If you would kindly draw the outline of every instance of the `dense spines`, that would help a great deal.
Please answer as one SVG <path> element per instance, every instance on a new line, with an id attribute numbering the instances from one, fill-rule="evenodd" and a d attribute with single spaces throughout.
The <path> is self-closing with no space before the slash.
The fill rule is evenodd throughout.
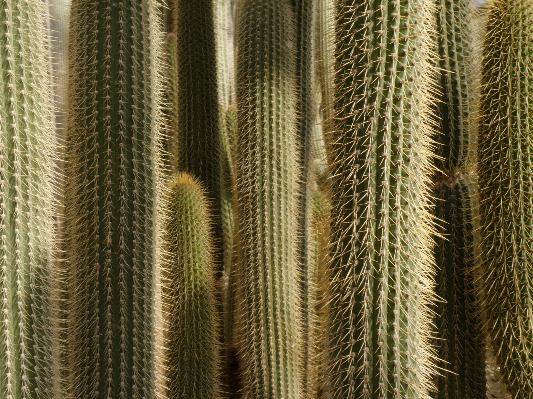
<path id="1" fill-rule="evenodd" d="M 246 0 L 238 3 L 236 19 L 236 81 L 238 128 L 235 150 L 236 162 L 236 204 L 238 267 L 237 332 L 244 398 L 300 399 L 301 321 L 297 230 L 299 225 L 299 149 L 297 143 L 295 44 L 296 35 L 291 4 L 286 0 Z"/>
<path id="2" fill-rule="evenodd" d="M 438 268 L 436 293 L 444 300 L 436 305 L 435 311 L 438 336 L 435 345 L 442 370 L 435 379 L 436 391 L 433 398 L 461 398 L 470 399 L 486 397 L 485 356 L 485 348 L 484 337 L 481 333 L 478 305 L 474 295 L 473 254 L 473 231 L 470 199 L 472 195 L 470 185 L 461 180 L 457 181 L 453 177 L 448 182 L 453 181 L 452 185 L 442 184 L 434 189 L 438 200 L 435 213 L 437 218 L 445 222 L 444 238 L 438 236 L 435 251 Z"/>
<path id="3" fill-rule="evenodd" d="M 215 261 L 219 266 L 218 279 L 221 275 L 223 257 L 222 244 L 221 198 L 220 179 L 220 145 L 219 102 L 217 90 L 217 69 L 214 6 L 214 0 L 174 0 L 173 29 L 177 39 L 177 79 L 178 93 L 176 105 L 177 129 L 175 133 L 177 170 L 189 173 L 197 177 L 203 184 L 213 205 L 213 226 L 216 243 Z"/>
<path id="4" fill-rule="evenodd" d="M 477 267 L 482 285 L 480 289 L 481 299 L 484 310 L 484 325 L 506 383 L 513 398 L 531 398 L 533 394 L 533 362 L 531 355 L 533 348 L 533 285 L 531 267 L 533 255 L 533 176 L 531 146 L 531 125 L 533 121 L 532 95 L 533 91 L 531 75 L 533 44 L 533 2 L 522 0 L 495 0 L 489 3 L 489 11 L 483 47 L 478 148 L 478 183 L 479 259 Z"/>
<path id="5" fill-rule="evenodd" d="M 213 242 L 211 234 L 211 217 L 205 191 L 197 181 L 187 174 L 178 174 L 171 183 L 165 218 L 164 240 L 166 249 L 166 263 L 164 281 L 164 293 L 167 333 L 167 359 L 168 397 L 178 399 L 217 399 L 219 395 L 220 375 L 219 368 L 218 319 L 215 301 L 215 265 L 213 259 Z"/>
<path id="6" fill-rule="evenodd" d="M 0 89 L 2 93 L 0 101 L 0 314 L 0 396 L 6 398 L 51 398 L 58 393 L 54 391 L 55 367 L 57 363 L 52 359 L 54 323 L 52 310 L 55 282 L 51 280 L 52 275 L 54 238 L 53 223 L 54 202 L 57 194 L 54 160 L 57 152 L 53 121 L 50 51 L 49 36 L 47 32 L 48 14 L 47 6 L 39 0 L 20 1 L 2 0 L 0 4 L 0 58 L 2 65 L 0 76 Z"/>
<path id="7" fill-rule="evenodd" d="M 471 185 L 473 170 L 473 146 L 475 142 L 474 93 L 475 69 L 474 46 L 474 20 L 476 11 L 472 0 L 441 0 L 438 9 L 438 39 L 440 88 L 441 100 L 437 108 L 440 131 L 436 137 L 439 144 L 435 150 L 441 157 L 436 164 L 441 171 L 435 174 L 435 196 L 438 200 L 435 215 L 443 224 L 442 236 L 436 237 L 436 262 L 438 272 L 436 278 L 436 293 L 443 299 L 437 303 L 435 310 L 437 331 L 435 343 L 442 370 L 435 378 L 436 390 L 434 398 L 482 398 L 486 396 L 485 364 L 485 351 L 484 338 L 480 328 L 479 307 L 474 297 L 473 253 L 474 237 L 472 221 L 472 202 L 473 192 Z"/>
<path id="8" fill-rule="evenodd" d="M 364 398 L 428 398 L 432 379 L 431 317 L 434 265 L 430 235 L 433 231 L 430 200 L 431 151 L 430 90 L 433 85 L 430 61 L 432 45 L 430 27 L 434 10 L 431 2 L 426 0 L 369 0 L 358 2 L 351 0 L 338 0 L 336 6 L 335 92 L 334 100 L 335 128 L 331 140 L 332 198 L 333 202 L 331 282 L 331 376 L 332 396 L 339 399 Z"/>
<path id="9" fill-rule="evenodd" d="M 72 2 L 69 49 L 69 100 L 67 138 L 68 163 L 66 169 L 67 180 L 65 234 L 68 249 L 70 277 L 69 330 L 70 396 L 76 398 L 154 398 L 157 393 L 155 329 L 159 314 L 158 285 L 159 221 L 158 217 L 160 181 L 162 116 L 161 111 L 161 58 L 163 41 L 160 20 L 156 14 L 157 2 L 150 0 L 77 0 Z"/>

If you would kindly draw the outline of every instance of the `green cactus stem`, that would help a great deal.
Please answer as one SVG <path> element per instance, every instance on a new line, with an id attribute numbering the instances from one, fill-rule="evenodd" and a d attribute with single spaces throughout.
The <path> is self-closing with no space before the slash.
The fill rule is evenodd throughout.
<path id="1" fill-rule="evenodd" d="M 430 104 L 431 100 L 430 88 L 433 84 L 430 52 L 433 47 L 430 29 L 434 9 L 428 0 L 339 0 L 336 5 L 335 124 L 334 132 L 331 136 L 332 198 L 331 324 L 331 340 L 330 344 L 332 397 L 336 399 L 372 398 L 401 399 L 428 398 L 433 370 L 431 340 L 434 264 L 431 235 L 434 230 L 431 205 L 432 139 Z"/>
<path id="2" fill-rule="evenodd" d="M 236 159 L 236 205 L 238 266 L 237 279 L 237 336 L 244 398 L 249 399 L 299 399 L 301 395 L 301 299 L 298 255 L 300 246 L 298 241 L 299 211 L 298 207 L 300 183 L 296 109 L 297 102 L 296 79 L 296 35 L 291 4 L 286 0 L 244 0 L 237 6 L 236 23 L 236 82 L 238 125 L 235 151 Z"/>
<path id="3" fill-rule="evenodd" d="M 188 174 L 180 174 L 175 176 L 171 184 L 165 218 L 164 239 L 167 255 L 164 279 L 165 285 L 164 292 L 167 333 L 167 359 L 168 397 L 178 399 L 219 399 L 220 374 L 219 369 L 218 319 L 215 301 L 215 265 L 213 261 L 213 243 L 211 231 L 211 217 L 205 191 L 198 182 Z"/>
<path id="4" fill-rule="evenodd" d="M 214 0 L 174 0 L 173 16 L 174 30 L 177 40 L 177 80 L 178 92 L 176 106 L 176 124 L 174 136 L 175 143 L 176 171 L 186 172 L 198 178 L 204 186 L 213 205 L 213 228 L 216 245 L 214 255 L 218 266 L 217 279 L 220 279 L 223 268 L 223 252 L 222 247 L 223 233 L 221 215 L 220 161 L 220 137 L 216 48 L 214 5 Z"/>
<path id="5" fill-rule="evenodd" d="M 55 391 L 58 375 L 54 373 L 58 362 L 52 358 L 54 342 L 53 298 L 61 284 L 52 280 L 54 256 L 53 212 L 57 210 L 55 203 L 57 188 L 54 162 L 57 152 L 53 118 L 50 54 L 50 38 L 47 32 L 48 7 L 40 0 L 3 1 L 0 14 L 1 61 L 0 86 L 3 94 L 0 100 L 0 266 L 1 306 L 0 351 L 0 397 L 11 399 L 52 398 L 59 394 Z"/>
<path id="6" fill-rule="evenodd" d="M 533 257 L 533 159 L 531 126 L 533 122 L 533 92 L 531 75 L 533 44 L 533 3 L 526 0 L 494 0 L 489 3 L 489 12 L 483 46 L 478 151 L 478 199 L 479 215 L 477 228 L 480 236 L 476 268 L 481 282 L 480 297 L 484 311 L 484 326 L 504 379 L 514 399 L 532 398 L 533 392 L 533 282 L 531 265 Z"/>
<path id="7" fill-rule="evenodd" d="M 443 184 L 436 188 L 435 193 L 437 197 L 436 217 L 445 222 L 444 237 L 437 237 L 436 260 L 438 267 L 436 293 L 444 300 L 436 305 L 435 311 L 438 336 L 436 342 L 437 353 L 442 370 L 435 379 L 436 390 L 434 399 L 455 398 L 473 399 L 486 397 L 485 357 L 485 343 L 481 332 L 478 305 L 474 295 L 473 254 L 473 230 L 471 212 L 471 191 L 469 184 L 459 181 L 451 186 Z"/>
<path id="8" fill-rule="evenodd" d="M 473 117 L 475 64 L 474 52 L 474 19 L 477 12 L 471 0 L 440 0 L 438 11 L 438 35 L 440 90 L 442 96 L 437 108 L 440 131 L 436 138 L 438 142 L 437 153 L 441 157 L 437 162 L 437 167 L 442 171 L 435 174 L 436 217 L 443 222 L 443 236 L 436 237 L 436 261 L 437 265 L 436 292 L 442 299 L 435 307 L 437 334 L 435 342 L 441 370 L 435 377 L 436 392 L 432 395 L 435 399 L 444 398 L 470 399 L 486 397 L 485 359 L 485 346 L 479 318 L 479 307 L 474 295 L 473 259 L 474 237 L 472 218 L 472 205 L 473 191 L 471 187 L 473 156 L 476 131 Z"/>
<path id="9" fill-rule="evenodd" d="M 162 22 L 158 16 L 158 3 L 154 0 L 74 0 L 72 4 L 69 51 L 69 109 L 67 133 L 67 178 L 65 235 L 69 251 L 70 284 L 69 333 L 70 388 L 72 398 L 154 398 L 161 385 L 156 335 L 161 315 L 159 292 L 160 221 L 159 217 L 161 182 L 162 83 L 161 71 L 163 48 Z"/>

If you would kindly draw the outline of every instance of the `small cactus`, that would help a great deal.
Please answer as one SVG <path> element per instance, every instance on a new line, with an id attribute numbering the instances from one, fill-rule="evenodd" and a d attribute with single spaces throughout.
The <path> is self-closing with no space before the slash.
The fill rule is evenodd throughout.
<path id="1" fill-rule="evenodd" d="M 329 139 L 331 150 L 332 213 L 331 308 L 330 377 L 333 399 L 377 398 L 404 399 L 428 398 L 431 385 L 434 354 L 431 345 L 432 304 L 434 296 L 434 264 L 431 235 L 434 229 L 431 212 L 432 129 L 430 107 L 433 74 L 430 59 L 433 43 L 430 29 L 434 10 L 429 0 L 337 0 L 336 7 L 335 91 L 334 99 L 335 127 Z"/>
<path id="2" fill-rule="evenodd" d="M 157 333 L 161 317 L 159 283 L 160 221 L 159 217 L 161 181 L 162 145 L 162 60 L 163 50 L 162 22 L 158 17 L 159 6 L 155 0 L 73 0 L 71 11 L 69 54 L 69 101 L 67 134 L 66 203 L 65 238 L 68 250 L 70 289 L 68 329 L 70 396 L 77 398 L 154 398 L 161 385 Z"/>
<path id="3" fill-rule="evenodd" d="M 533 259 L 533 163 L 531 127 L 533 123 L 533 93 L 531 76 L 533 45 L 533 2 L 526 0 L 494 0 L 489 3 L 489 12 L 483 45 L 478 152 L 478 229 L 480 238 L 477 249 L 478 257 L 476 268 L 481 283 L 479 293 L 484 311 L 484 327 L 506 384 L 513 399 L 532 398 L 533 386 L 533 283 L 531 266 Z"/>
<path id="4" fill-rule="evenodd" d="M 62 281 L 53 281 L 54 251 L 54 206 L 57 189 L 54 161 L 57 152 L 53 118 L 50 54 L 50 38 L 47 32 L 48 14 L 47 4 L 39 0 L 3 1 L 0 16 L 0 59 L 2 66 L 0 89 L 3 93 L 0 102 L 0 267 L 1 313 L 0 344 L 0 398 L 50 399 L 59 395 L 57 380 L 60 376 L 55 373 L 59 358 L 52 358 L 59 339 L 55 327 L 53 308 L 54 295 L 62 289 Z"/>
<path id="5" fill-rule="evenodd" d="M 236 15 L 236 49 L 237 134 L 235 148 L 237 244 L 237 335 L 244 399 L 299 399 L 301 395 L 301 336 L 300 271 L 298 259 L 299 245 L 297 238 L 299 215 L 298 211 L 300 178 L 298 160 L 297 119 L 295 113 L 297 99 L 296 82 L 296 34 L 291 6 L 288 0 L 244 0 L 239 3 Z"/>
<path id="6" fill-rule="evenodd" d="M 167 333 L 167 358 L 168 397 L 178 399 L 219 399 L 220 374 L 219 370 L 218 317 L 216 309 L 215 266 L 213 259 L 213 241 L 211 231 L 211 217 L 205 191 L 197 180 L 186 174 L 177 174 L 170 185 L 168 202 L 165 216 L 164 239 L 166 250 L 166 261 L 163 296 L 165 305 Z"/>

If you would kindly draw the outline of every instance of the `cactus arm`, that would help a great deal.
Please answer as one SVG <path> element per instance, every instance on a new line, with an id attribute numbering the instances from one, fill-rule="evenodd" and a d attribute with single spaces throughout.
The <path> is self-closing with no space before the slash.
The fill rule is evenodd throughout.
<path id="1" fill-rule="evenodd" d="M 238 123 L 236 146 L 236 213 L 238 242 L 238 291 L 237 332 L 244 398 L 301 398 L 300 352 L 301 344 L 298 244 L 294 233 L 298 228 L 299 175 L 298 162 L 296 106 L 297 96 L 296 87 L 295 40 L 296 36 L 290 3 L 285 0 L 246 0 L 238 4 L 236 19 L 236 80 Z"/>
<path id="2" fill-rule="evenodd" d="M 533 340 L 533 285 L 531 269 L 533 254 L 530 237 L 533 233 L 533 181 L 530 125 L 533 121 L 531 70 L 533 4 L 527 1 L 513 0 L 496 0 L 489 3 L 489 12 L 483 46 L 478 151 L 478 172 L 479 222 L 478 226 L 480 237 L 477 268 L 482 282 L 480 294 L 484 309 L 485 329 L 512 398 L 530 398 L 533 390 L 533 364 L 531 360 L 531 344 Z"/>
<path id="3" fill-rule="evenodd" d="M 218 320 L 215 300 L 215 265 L 213 261 L 213 245 L 210 224 L 210 212 L 206 197 L 205 191 L 197 181 L 187 174 L 177 174 L 171 183 L 165 219 L 164 241 L 167 248 L 165 279 L 165 295 L 168 335 L 167 341 L 168 397 L 188 399 L 215 399 L 219 397 L 219 367 Z"/>
<path id="4" fill-rule="evenodd" d="M 67 151 L 68 157 L 65 225 L 71 268 L 71 301 L 69 313 L 70 355 L 70 388 L 74 396 L 95 398 L 120 397 L 154 397 L 156 389 L 155 324 L 158 313 L 157 280 L 159 220 L 156 211 L 159 205 L 158 187 L 160 183 L 162 118 L 160 93 L 162 92 L 160 71 L 162 48 L 161 23 L 156 14 L 157 7 L 155 1 L 130 1 L 101 0 L 97 1 L 73 1 L 71 14 L 69 113 L 67 133 Z"/>
<path id="5" fill-rule="evenodd" d="M 4 1 L 0 14 L 1 60 L 3 67 L 0 76 L 0 87 L 3 93 L 0 105 L 0 286 L 1 315 L 0 342 L 0 396 L 7 398 L 51 398 L 54 394 L 54 383 L 58 376 L 54 371 L 54 361 L 51 357 L 53 341 L 53 323 L 51 309 L 52 293 L 51 269 L 53 258 L 54 233 L 53 228 L 54 197 L 57 191 L 54 157 L 58 152 L 53 127 L 52 88 L 50 74 L 50 39 L 47 32 L 48 9 L 41 1 L 30 1 L 24 2 Z"/>
<path id="6" fill-rule="evenodd" d="M 366 397 L 401 398 L 423 398 L 428 397 L 433 367 L 430 342 L 434 263 L 431 253 L 432 216 L 430 212 L 431 136 L 429 105 L 432 80 L 429 58 L 432 47 L 430 25 L 433 10 L 430 2 L 423 0 L 368 1 L 358 2 L 342 0 L 336 4 L 335 127 L 331 140 L 333 213 L 332 238 L 331 367 L 333 397 L 346 399 Z"/>

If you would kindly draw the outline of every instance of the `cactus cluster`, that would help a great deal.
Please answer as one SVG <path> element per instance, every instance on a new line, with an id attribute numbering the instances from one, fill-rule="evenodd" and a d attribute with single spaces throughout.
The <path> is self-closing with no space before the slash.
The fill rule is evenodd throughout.
<path id="1" fill-rule="evenodd" d="M 61 14 L 69 17 L 67 81 L 56 76 L 62 54 L 54 54 L 53 25 L 46 0 L 0 0 L 0 88 L 4 94 L 0 100 L 0 397 L 8 399 L 200 398 L 205 399 L 482 399 L 488 397 L 484 353 L 493 351 L 512 399 L 533 397 L 533 287 L 530 264 L 533 260 L 533 185 L 531 142 L 533 3 L 529 0 L 489 0 L 485 20 L 473 0 L 73 0 Z M 68 93 L 66 125 L 54 105 L 54 82 Z"/>

